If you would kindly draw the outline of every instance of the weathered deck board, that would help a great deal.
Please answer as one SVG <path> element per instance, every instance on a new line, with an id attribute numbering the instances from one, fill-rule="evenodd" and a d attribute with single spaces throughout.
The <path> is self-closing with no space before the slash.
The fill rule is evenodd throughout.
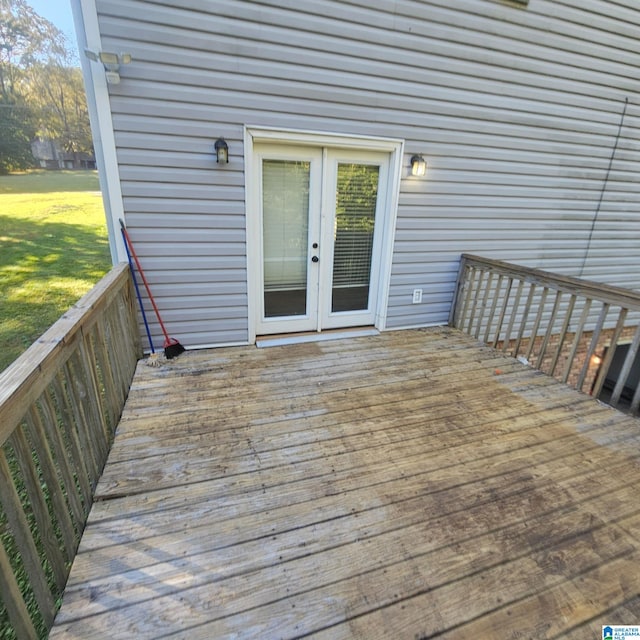
<path id="1" fill-rule="evenodd" d="M 499 629 L 501 638 L 599 637 L 600 624 L 630 622 L 640 590 L 640 422 L 604 406 L 452 330 L 443 328 L 263 349 L 237 348 L 185 354 L 160 369 L 139 367 L 51 638 L 367 638 L 485 638 Z"/>

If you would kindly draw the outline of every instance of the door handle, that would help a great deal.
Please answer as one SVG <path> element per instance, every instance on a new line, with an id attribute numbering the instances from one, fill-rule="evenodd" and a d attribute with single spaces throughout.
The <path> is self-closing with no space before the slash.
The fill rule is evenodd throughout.
<path id="1" fill-rule="evenodd" d="M 311 259 L 313 263 L 315 263 L 319 262 L 319 257 L 317 256 L 313 256 Z"/>

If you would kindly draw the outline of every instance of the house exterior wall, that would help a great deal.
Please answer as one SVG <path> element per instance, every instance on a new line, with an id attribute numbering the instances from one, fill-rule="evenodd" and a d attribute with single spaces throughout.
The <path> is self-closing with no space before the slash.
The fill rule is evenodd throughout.
<path id="1" fill-rule="evenodd" d="M 467 252 L 639 289 L 640 183 L 636 169 L 640 151 L 639 62 L 640 8 L 635 0 L 529 0 L 528 6 L 501 0 L 295 0 L 95 0 L 101 41 L 87 44 L 106 51 L 131 52 L 134 62 L 121 69 L 122 83 L 108 86 L 124 214 L 170 331 L 188 346 L 246 342 L 248 338 L 245 188 L 243 146 L 245 125 L 285 128 L 340 134 L 394 138 L 405 140 L 386 328 L 446 323 L 454 291 L 460 253 Z M 230 145 L 230 164 L 216 166 L 212 144 L 221 135 Z M 410 176 L 409 157 L 421 152 L 429 162 L 425 178 Z M 412 304 L 412 292 L 423 288 L 422 304 Z"/>
<path id="2" fill-rule="evenodd" d="M 67 152 L 63 151 L 55 141 L 50 139 L 37 138 L 31 142 L 32 155 L 41 168 L 50 169 L 96 169 L 96 161 L 94 156 L 84 152 L 80 153 Z"/>

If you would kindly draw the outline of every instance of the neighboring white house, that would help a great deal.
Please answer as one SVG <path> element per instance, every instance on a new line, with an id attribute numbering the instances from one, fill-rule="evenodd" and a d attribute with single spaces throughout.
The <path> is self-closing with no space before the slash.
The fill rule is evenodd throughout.
<path id="1" fill-rule="evenodd" d="M 188 347 L 251 343 L 257 335 L 362 326 L 390 329 L 447 323 L 461 252 L 468 252 L 632 288 L 640 288 L 640 97 L 640 5 L 634 0 L 294 0 L 73 0 L 81 48 L 91 51 L 83 62 L 115 261 L 125 259 L 116 221 L 124 216 L 171 334 Z M 228 145 L 229 164 L 216 163 L 215 142 L 222 137 Z M 422 156 L 428 163 L 425 176 L 411 175 L 411 157 Z M 99 53 L 119 55 L 119 68 L 100 62 Z"/>

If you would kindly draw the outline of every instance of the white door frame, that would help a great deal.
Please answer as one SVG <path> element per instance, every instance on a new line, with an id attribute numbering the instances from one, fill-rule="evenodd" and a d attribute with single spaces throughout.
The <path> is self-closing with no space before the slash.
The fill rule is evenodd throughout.
<path id="1" fill-rule="evenodd" d="M 256 144 L 254 148 L 254 158 L 274 160 L 289 160 L 309 163 L 309 192 L 308 229 L 306 243 L 305 271 L 306 313 L 286 318 L 279 317 L 269 318 L 264 317 L 264 251 L 262 233 L 259 241 L 251 252 L 253 274 L 257 276 L 259 296 L 253 300 L 255 308 L 254 322 L 258 333 L 266 335 L 276 333 L 292 333 L 306 331 L 314 331 L 318 329 L 318 314 L 320 271 L 323 267 L 322 262 L 314 263 L 309 260 L 312 253 L 319 253 L 311 248 L 312 242 L 320 242 L 320 226 L 322 195 L 322 177 L 323 155 L 322 149 L 295 145 L 267 145 L 261 148 Z M 254 190 L 261 204 L 263 196 L 259 162 L 255 164 L 254 182 L 247 188 Z M 258 216 L 258 230 L 263 226 L 263 216 Z"/>
<path id="2" fill-rule="evenodd" d="M 378 299 L 381 294 L 379 285 L 380 269 L 384 259 L 381 242 L 384 235 L 384 221 L 388 210 L 387 206 L 389 178 L 389 154 L 385 152 L 362 151 L 361 149 L 325 149 L 323 153 L 324 176 L 326 180 L 323 190 L 323 221 L 322 229 L 324 234 L 321 240 L 321 262 L 324 266 L 326 277 L 324 282 L 328 286 L 320 291 L 320 298 L 318 324 L 324 329 L 345 327 L 345 321 L 349 321 L 349 326 L 362 326 L 375 325 L 378 308 Z M 333 286 L 334 242 L 334 226 L 336 199 L 337 171 L 339 163 L 351 163 L 378 166 L 380 170 L 378 190 L 376 201 L 375 219 L 369 287 L 370 287 L 368 309 L 334 312 L 330 309 Z"/>
<path id="3" fill-rule="evenodd" d="M 374 326 L 381 331 L 385 328 L 388 303 L 388 296 L 396 221 L 404 144 L 403 140 L 361 136 L 356 136 L 308 131 L 287 130 L 254 126 L 245 126 L 244 136 L 246 218 L 247 258 L 247 279 L 249 342 L 256 343 L 258 302 L 262 294 L 259 275 L 262 264 L 255 261 L 262 259 L 262 247 L 260 209 L 260 195 L 254 187 L 257 169 L 254 165 L 254 143 L 268 143 L 290 145 L 300 145 L 324 148 L 330 148 L 385 152 L 389 154 L 389 168 L 386 187 L 387 197 L 381 223 L 380 246 L 380 262 Z"/>

